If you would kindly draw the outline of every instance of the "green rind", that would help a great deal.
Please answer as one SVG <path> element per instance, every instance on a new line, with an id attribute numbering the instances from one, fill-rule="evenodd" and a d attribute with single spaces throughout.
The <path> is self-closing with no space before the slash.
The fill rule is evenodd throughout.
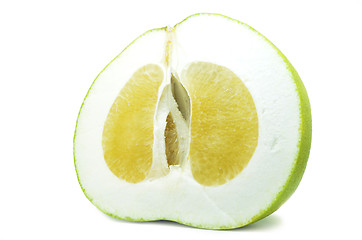
<path id="1" fill-rule="evenodd" d="M 232 18 L 216 13 L 200 13 L 191 15 L 175 25 L 175 27 L 192 17 L 200 15 L 215 15 L 229 19 L 247 27 L 265 39 L 270 44 L 271 44 L 283 60 L 295 83 L 300 102 L 299 108 L 300 114 L 300 126 L 299 131 L 300 137 L 298 147 L 299 151 L 295 159 L 291 173 L 281 190 L 270 204 L 248 222 L 243 222 L 230 226 L 206 226 L 188 222 L 181 219 L 169 219 L 165 218 L 155 219 L 137 219 L 129 217 L 121 217 L 107 212 L 95 203 L 87 194 L 81 183 L 76 165 L 75 150 L 75 144 L 76 132 L 78 124 L 78 119 L 85 101 L 93 85 L 101 73 L 116 59 L 131 45 L 138 39 L 149 32 L 159 30 L 165 30 L 167 27 L 153 29 L 146 32 L 134 40 L 103 69 L 94 80 L 85 97 L 81 106 L 76 123 L 75 132 L 73 140 L 73 150 L 74 162 L 78 181 L 84 194 L 92 204 L 105 214 L 115 218 L 123 220 L 140 222 L 149 221 L 165 220 L 177 222 L 192 227 L 217 230 L 218 229 L 230 229 L 239 228 L 251 224 L 268 216 L 278 209 L 295 191 L 301 180 L 305 170 L 310 152 L 312 131 L 312 123 L 310 103 L 306 90 L 297 72 L 289 61 L 277 47 L 264 36 L 248 25 Z"/>

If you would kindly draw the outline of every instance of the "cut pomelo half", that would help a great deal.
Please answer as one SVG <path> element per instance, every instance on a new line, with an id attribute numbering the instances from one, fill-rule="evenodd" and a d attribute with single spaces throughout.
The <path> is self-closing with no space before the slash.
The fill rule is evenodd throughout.
<path id="1" fill-rule="evenodd" d="M 74 159 L 79 182 L 87 198 L 103 212 L 114 217 L 134 221 L 170 220 L 202 228 L 215 229 L 224 229 L 244 226 L 267 216 L 280 207 L 296 189 L 301 179 L 308 159 L 311 140 L 311 116 L 309 102 L 306 91 L 297 73 L 282 53 L 264 37 L 247 25 L 219 14 L 196 14 L 186 19 L 172 28 L 168 27 L 148 31 L 133 42 L 100 73 L 89 90 L 79 113 L 74 139 Z"/>

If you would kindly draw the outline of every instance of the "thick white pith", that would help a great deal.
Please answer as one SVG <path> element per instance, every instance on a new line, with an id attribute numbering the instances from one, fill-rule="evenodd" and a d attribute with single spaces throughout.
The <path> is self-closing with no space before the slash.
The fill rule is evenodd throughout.
<path id="1" fill-rule="evenodd" d="M 150 32 L 141 37 L 127 49 L 105 69 L 95 82 L 86 99 L 78 120 L 77 134 L 75 138 L 75 157 L 80 182 L 93 203 L 107 213 L 123 218 L 151 220 L 156 219 L 169 219 L 206 227 L 238 226 L 248 222 L 271 202 L 284 184 L 289 174 L 298 150 L 300 116 L 299 109 L 299 101 L 295 84 L 282 59 L 274 48 L 260 36 L 246 26 L 219 16 L 195 16 L 177 26 L 174 31 L 171 66 L 174 72 L 181 75 L 183 69 L 189 64 L 196 61 L 205 61 L 228 67 L 243 80 L 253 97 L 259 117 L 259 142 L 256 150 L 248 165 L 239 176 L 224 185 L 212 187 L 206 187 L 199 184 L 194 180 L 190 172 L 177 167 L 164 177 L 152 179 L 136 184 L 127 183 L 114 176 L 109 170 L 104 160 L 101 142 L 103 126 L 110 107 L 119 91 L 130 77 L 139 67 L 151 63 L 160 65 L 165 71 L 165 78 L 170 77 L 164 62 L 165 42 L 168 37 L 167 32 L 163 30 Z M 155 136 L 162 138 L 165 127 L 165 120 L 170 109 L 160 101 L 158 108 L 160 119 L 159 129 L 155 129 Z"/>

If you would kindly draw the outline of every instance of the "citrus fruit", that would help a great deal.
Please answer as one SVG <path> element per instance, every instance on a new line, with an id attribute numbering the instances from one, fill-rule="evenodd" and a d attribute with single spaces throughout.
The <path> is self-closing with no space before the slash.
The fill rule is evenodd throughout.
<path id="1" fill-rule="evenodd" d="M 309 102 L 306 91 L 297 73 L 283 54 L 263 36 L 247 25 L 233 19 L 217 14 L 197 14 L 189 17 L 175 26 L 156 29 L 147 32 L 135 40 L 100 73 L 89 90 L 83 103 L 78 117 L 74 139 L 74 159 L 79 182 L 85 194 L 92 203 L 106 214 L 123 219 L 141 221 L 165 219 L 202 228 L 221 229 L 241 227 L 267 216 L 281 206 L 295 190 L 301 180 L 308 158 L 311 141 L 311 116 Z"/>

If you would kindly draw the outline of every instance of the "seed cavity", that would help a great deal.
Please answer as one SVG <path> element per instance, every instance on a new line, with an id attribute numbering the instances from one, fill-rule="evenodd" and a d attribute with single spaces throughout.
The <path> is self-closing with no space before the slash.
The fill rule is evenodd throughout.
<path id="1" fill-rule="evenodd" d="M 180 163 L 179 146 L 179 142 L 177 134 L 176 126 L 172 117 L 171 113 L 169 113 L 166 120 L 166 126 L 164 134 L 165 138 L 165 151 L 168 165 L 179 165 Z"/>

